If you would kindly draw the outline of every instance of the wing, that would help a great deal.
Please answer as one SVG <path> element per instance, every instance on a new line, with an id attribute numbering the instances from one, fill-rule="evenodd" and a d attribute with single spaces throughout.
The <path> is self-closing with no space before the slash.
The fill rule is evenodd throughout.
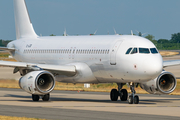
<path id="1" fill-rule="evenodd" d="M 171 60 L 169 61 L 165 61 L 163 62 L 163 66 L 164 68 L 167 67 L 171 66 L 180 65 L 180 60 Z"/>
<path id="2" fill-rule="evenodd" d="M 71 65 L 58 65 L 42 64 L 27 63 L 23 62 L 14 62 L 4 61 L 0 61 L 0 66 L 13 67 L 15 68 L 13 73 L 15 73 L 21 70 L 46 70 L 51 72 L 52 73 L 56 75 L 61 75 L 72 76 L 76 74 L 76 70 L 75 66 Z"/>

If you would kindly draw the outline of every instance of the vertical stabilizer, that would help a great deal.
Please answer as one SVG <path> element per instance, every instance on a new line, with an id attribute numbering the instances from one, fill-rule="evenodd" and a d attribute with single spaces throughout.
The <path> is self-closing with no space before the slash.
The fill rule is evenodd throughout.
<path id="1" fill-rule="evenodd" d="M 37 36 L 37 35 L 34 30 L 30 19 L 26 5 L 25 0 L 14 0 L 14 7 L 15 17 L 16 33 L 16 37 L 17 39 L 22 38 L 36 38 Z"/>

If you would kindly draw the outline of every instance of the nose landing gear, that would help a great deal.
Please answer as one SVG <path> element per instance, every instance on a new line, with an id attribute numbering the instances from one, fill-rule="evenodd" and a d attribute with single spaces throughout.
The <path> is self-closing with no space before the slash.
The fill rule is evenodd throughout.
<path id="1" fill-rule="evenodd" d="M 132 94 L 130 95 L 128 100 L 129 104 L 134 104 L 132 103 L 137 104 L 139 103 L 139 98 L 136 94 L 135 96 L 136 90 L 135 92 L 134 85 L 135 87 L 134 83 L 130 83 L 130 87 Z"/>

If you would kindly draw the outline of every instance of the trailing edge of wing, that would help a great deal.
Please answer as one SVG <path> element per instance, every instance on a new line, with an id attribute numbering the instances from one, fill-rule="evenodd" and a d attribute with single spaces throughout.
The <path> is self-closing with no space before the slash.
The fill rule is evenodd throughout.
<path id="1" fill-rule="evenodd" d="M 164 68 L 167 67 L 171 66 L 180 65 L 180 60 L 172 60 L 170 61 L 165 61 L 163 62 L 163 66 Z"/>
<path id="2" fill-rule="evenodd" d="M 24 69 L 28 69 L 32 67 L 36 67 L 40 68 L 44 70 L 47 70 L 55 74 L 65 75 L 70 76 L 72 76 L 76 74 L 76 70 L 75 66 L 71 65 L 58 65 L 42 64 L 27 63 L 23 62 L 14 62 L 4 61 L 0 61 L 0 66 L 12 67 L 17 68 Z"/>
<path id="3" fill-rule="evenodd" d="M 16 49 L 14 48 L 10 48 L 4 47 L 0 47 L 0 50 L 10 51 L 14 51 Z"/>

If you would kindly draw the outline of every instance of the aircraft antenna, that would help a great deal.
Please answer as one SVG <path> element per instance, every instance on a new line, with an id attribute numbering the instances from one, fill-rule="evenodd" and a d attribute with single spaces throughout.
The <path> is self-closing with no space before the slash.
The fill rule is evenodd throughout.
<path id="1" fill-rule="evenodd" d="M 131 35 L 133 35 L 133 31 L 131 29 Z"/>
<path id="2" fill-rule="evenodd" d="M 94 32 L 94 36 L 96 34 L 98 29 Z"/>

